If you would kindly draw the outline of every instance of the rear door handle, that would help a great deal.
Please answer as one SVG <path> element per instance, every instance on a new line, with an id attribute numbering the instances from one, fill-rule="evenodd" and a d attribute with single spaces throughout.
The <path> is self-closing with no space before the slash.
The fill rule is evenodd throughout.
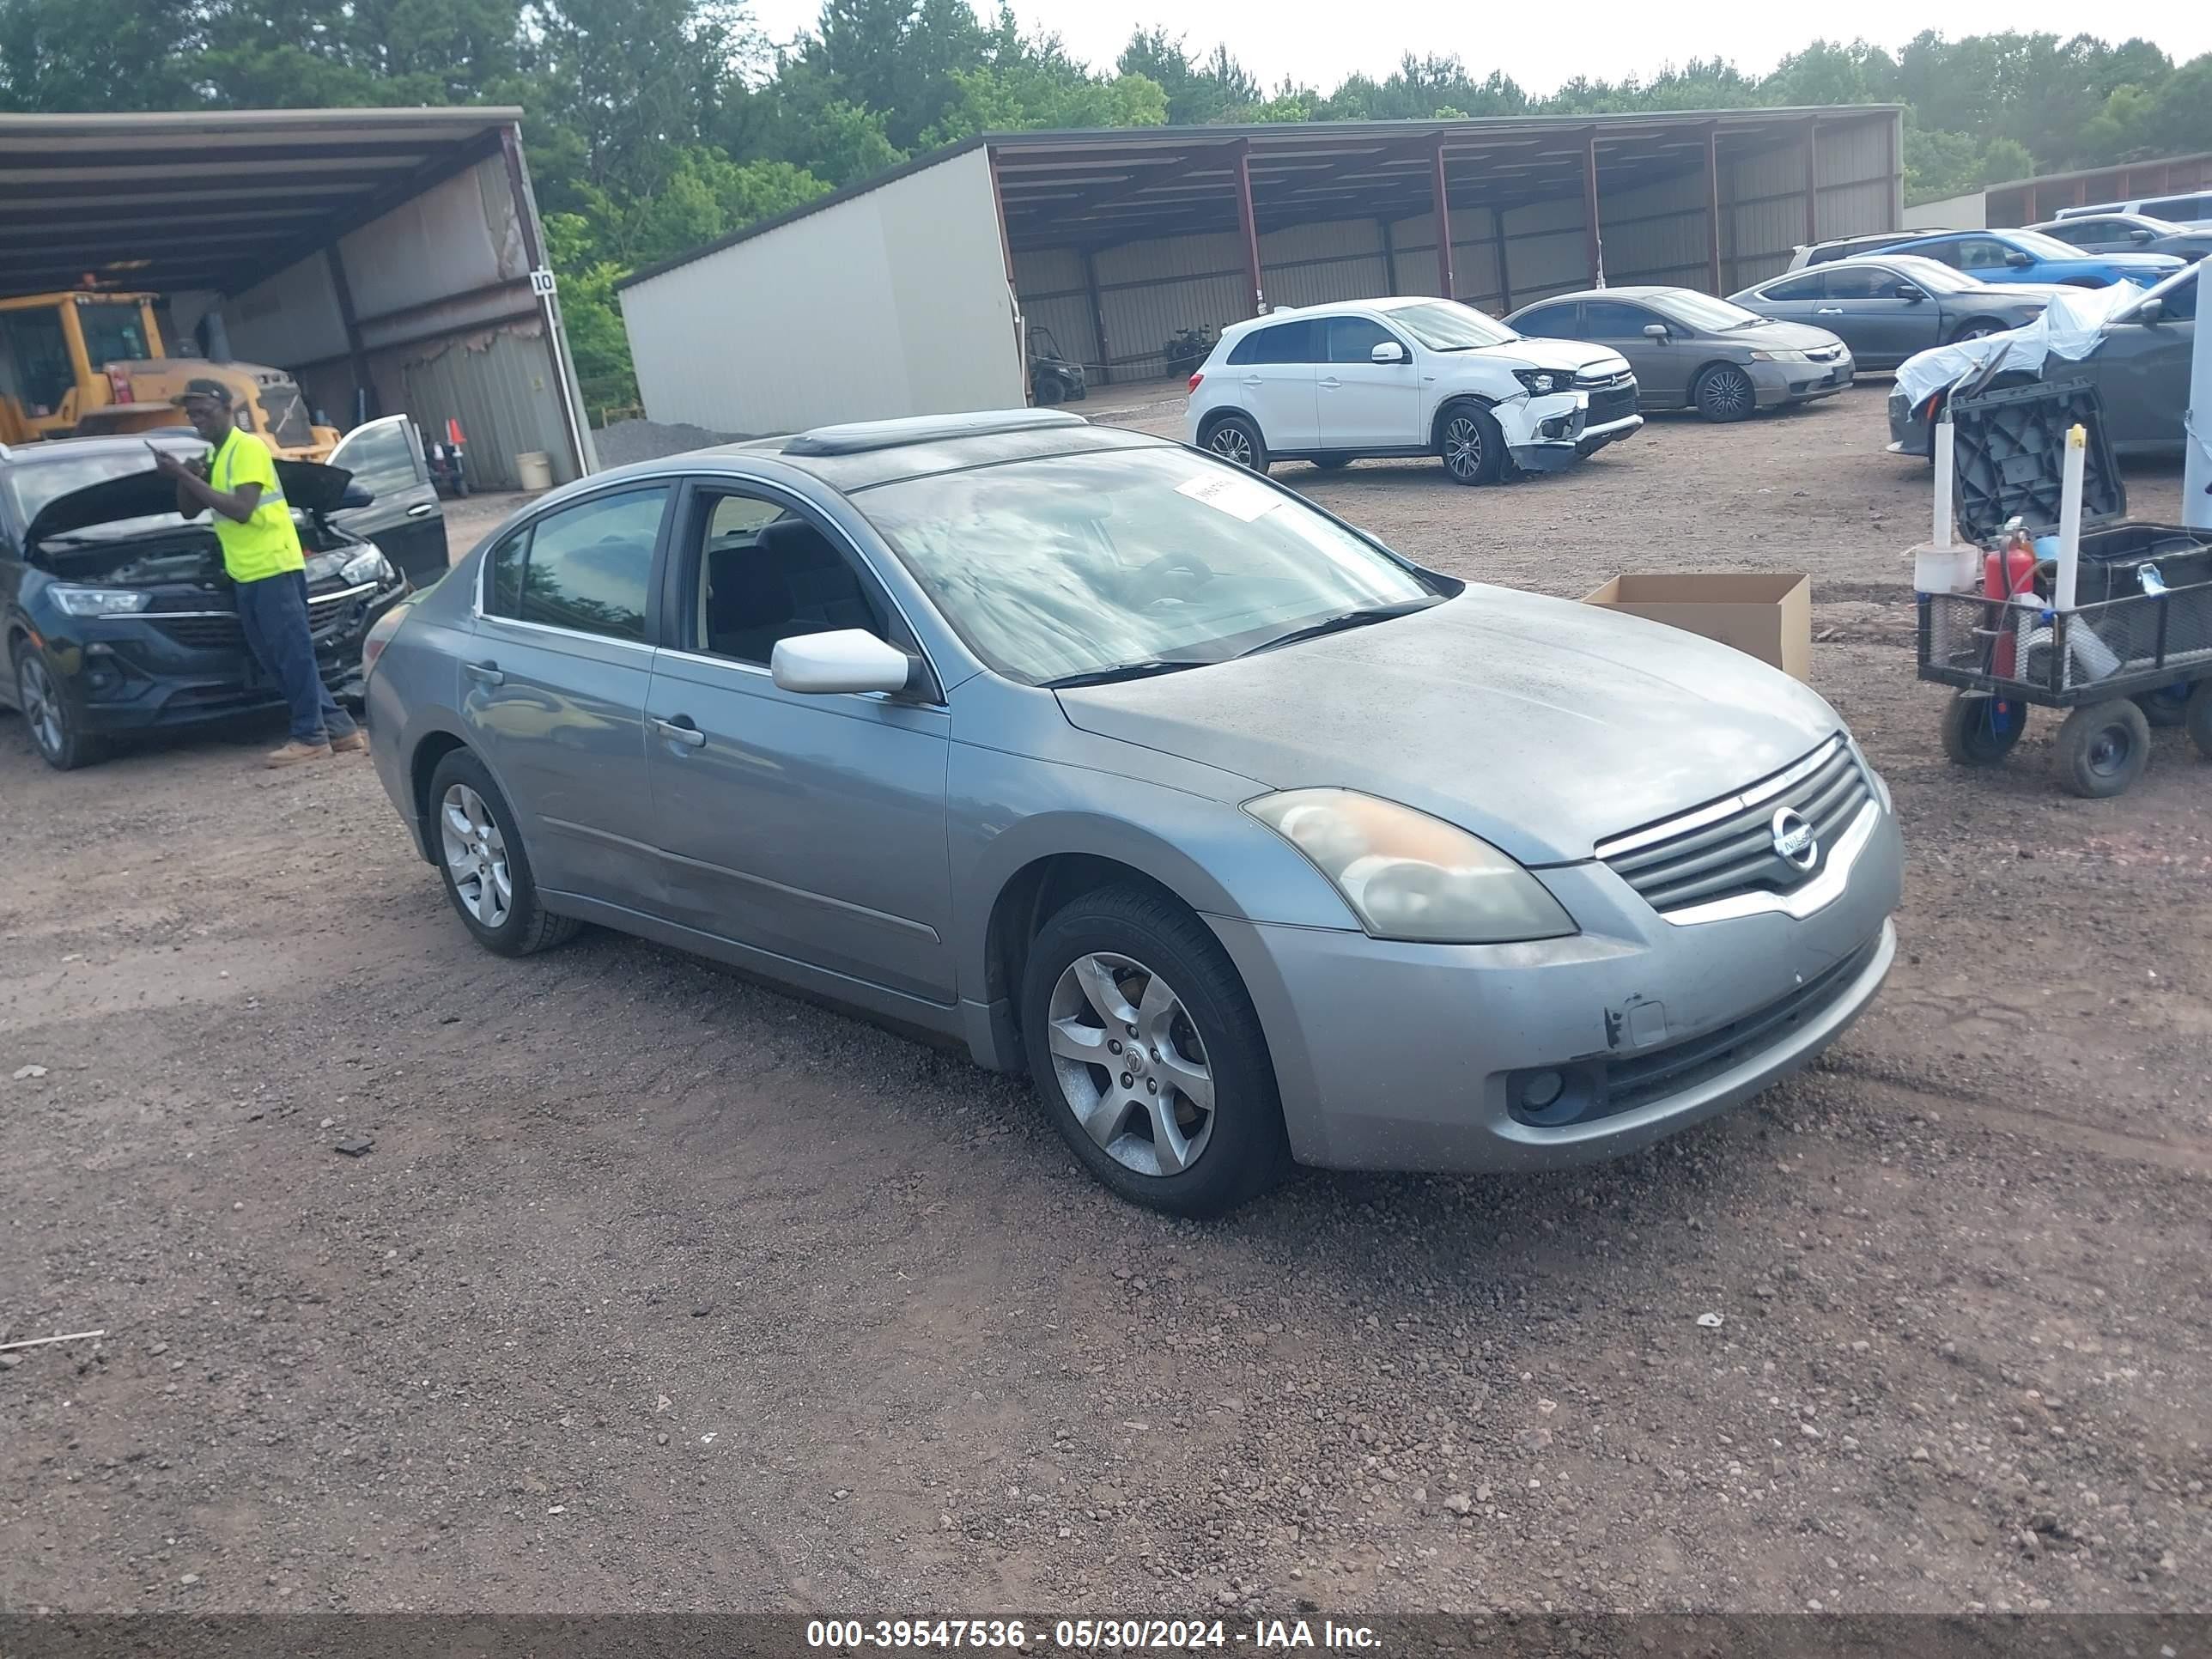
<path id="1" fill-rule="evenodd" d="M 1842 314 L 1842 307 L 1820 307 L 1816 308 L 1815 314 Z"/>
<path id="2" fill-rule="evenodd" d="M 505 677 L 494 662 L 465 663 L 462 668 L 467 675 L 479 683 L 489 686 L 503 685 Z"/>
<path id="3" fill-rule="evenodd" d="M 1318 385 L 1323 389 L 1339 389 L 1343 384 L 1338 378 L 1333 376 L 1319 380 Z"/>
<path id="4" fill-rule="evenodd" d="M 687 715 L 679 715 L 673 720 L 663 720 L 654 717 L 652 723 L 658 733 L 663 738 L 690 748 L 704 747 L 708 735 L 696 726 Z"/>
<path id="5" fill-rule="evenodd" d="M 408 508 L 406 516 L 410 518 L 419 518 L 427 516 L 436 510 L 436 503 L 428 501 L 416 504 Z"/>
<path id="6" fill-rule="evenodd" d="M 1243 384 L 1248 387 L 1256 388 L 1264 384 L 1263 378 L 1256 375 L 1250 375 L 1244 378 Z"/>

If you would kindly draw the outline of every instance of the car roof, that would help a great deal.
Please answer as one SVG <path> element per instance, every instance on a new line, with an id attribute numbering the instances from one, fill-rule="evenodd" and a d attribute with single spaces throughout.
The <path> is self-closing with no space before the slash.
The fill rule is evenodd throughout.
<path id="1" fill-rule="evenodd" d="M 1419 306 L 1462 302 L 1443 301 L 1439 295 L 1412 295 L 1320 302 L 1299 307 L 1279 306 L 1263 315 L 1229 325 L 1221 329 L 1220 339 L 1226 342 L 1270 324 L 1304 317 L 1317 317 L 1376 313 L 1383 313 Z"/>
<path id="2" fill-rule="evenodd" d="M 53 439 L 12 446 L 0 444 L 0 465 L 34 464 L 43 459 L 57 461 L 110 453 L 139 452 L 148 441 L 161 441 L 168 446 L 204 447 L 205 441 L 186 425 L 134 433 Z"/>

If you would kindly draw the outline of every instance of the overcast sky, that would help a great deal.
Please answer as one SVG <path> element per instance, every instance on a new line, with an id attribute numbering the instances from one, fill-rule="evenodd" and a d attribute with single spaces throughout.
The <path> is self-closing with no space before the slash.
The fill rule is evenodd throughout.
<path id="1" fill-rule="evenodd" d="M 2075 0 L 2008 0 L 2000 7 L 1930 5 L 1927 0 L 1862 0 L 1841 12 L 1792 3 L 1713 6 L 1675 0 L 1511 0 L 1505 5 L 1435 3 L 1430 0 L 1212 0 L 1210 4 L 1100 3 L 1098 0 L 1014 0 L 1023 27 L 1056 29 L 1075 55 L 1100 68 L 1110 64 L 1135 27 L 1161 24 L 1182 32 L 1196 54 L 1223 40 L 1269 90 L 1286 74 L 1325 93 L 1353 70 L 1382 78 L 1407 50 L 1459 53 L 1477 79 L 1498 68 L 1532 93 L 1547 93 L 1577 75 L 1615 81 L 1692 58 L 1722 56 L 1756 76 L 1823 32 L 1833 38 L 1861 37 L 1893 51 L 1926 27 L 1954 35 L 1996 28 L 2151 38 L 2178 61 L 2212 50 L 2212 6 L 2197 0 L 2158 0 L 2154 5 L 2094 9 Z M 821 0 L 754 0 L 759 21 L 773 39 L 787 40 L 815 21 Z M 994 14 L 996 0 L 983 0 L 981 10 Z"/>

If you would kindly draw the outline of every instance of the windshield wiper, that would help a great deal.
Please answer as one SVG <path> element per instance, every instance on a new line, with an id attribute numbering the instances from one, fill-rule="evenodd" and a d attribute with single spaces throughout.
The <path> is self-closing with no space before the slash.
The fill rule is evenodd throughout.
<path id="1" fill-rule="evenodd" d="M 1040 683 L 1044 689 L 1066 689 L 1114 683 L 1152 676 L 1208 665 L 1200 659 L 1146 659 L 1077 672 Z"/>
<path id="2" fill-rule="evenodd" d="M 1443 602 L 1441 597 L 1432 595 L 1384 605 L 1369 606 L 1349 611 L 1291 630 L 1264 641 L 1241 654 L 1251 654 L 1333 633 L 1413 614 Z"/>

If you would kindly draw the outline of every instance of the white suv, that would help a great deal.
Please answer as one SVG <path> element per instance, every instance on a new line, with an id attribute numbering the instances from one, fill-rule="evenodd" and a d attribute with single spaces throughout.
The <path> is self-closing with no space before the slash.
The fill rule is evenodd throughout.
<path id="1" fill-rule="evenodd" d="M 1237 463 L 1264 471 L 1272 460 L 1297 459 L 1334 468 L 1358 457 L 1437 454 L 1456 481 L 1472 485 L 1495 482 L 1511 466 L 1524 471 L 1558 471 L 1641 428 L 1637 383 L 1626 361 L 1612 349 L 1573 340 L 1524 337 L 1472 307 L 1434 298 L 1401 297 L 1284 309 L 1229 327 L 1191 380 L 1186 420 L 1188 441 Z"/>

